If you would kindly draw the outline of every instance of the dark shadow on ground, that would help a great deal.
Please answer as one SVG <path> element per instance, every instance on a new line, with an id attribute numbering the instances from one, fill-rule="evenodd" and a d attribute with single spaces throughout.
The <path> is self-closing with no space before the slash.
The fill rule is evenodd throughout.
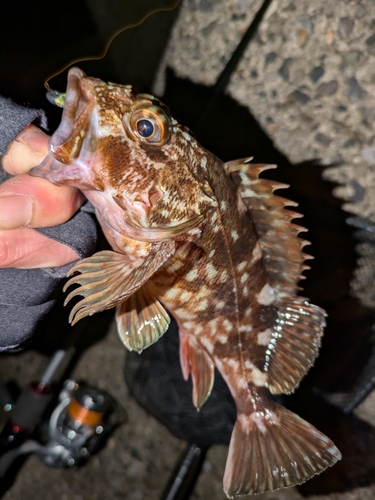
<path id="1" fill-rule="evenodd" d="M 328 315 L 326 331 L 321 352 L 317 361 L 295 394 L 284 398 L 284 403 L 330 436 L 345 455 L 341 463 L 301 487 L 301 492 L 306 495 L 345 491 L 375 482 L 375 454 L 374 449 L 375 431 L 371 426 L 352 415 L 346 415 L 324 402 L 313 391 L 313 387 L 326 391 L 345 391 L 352 387 L 358 378 L 371 352 L 371 327 L 373 323 L 373 313 L 361 305 L 358 300 L 350 295 L 350 281 L 356 264 L 355 241 L 353 237 L 353 231 L 345 222 L 347 215 L 342 209 L 342 202 L 332 195 L 333 184 L 322 180 L 323 167 L 316 160 L 293 166 L 285 156 L 278 151 L 247 108 L 241 106 L 228 96 L 221 96 L 197 132 L 197 139 L 205 147 L 225 161 L 253 155 L 255 163 L 274 163 L 278 165 L 278 169 L 265 172 L 263 176 L 291 185 L 290 189 L 276 193 L 298 202 L 298 210 L 305 216 L 297 222 L 309 229 L 306 238 L 313 244 L 306 250 L 315 257 L 311 263 L 312 269 L 306 273 L 307 279 L 302 282 L 303 294 L 327 311 Z M 211 89 L 178 78 L 168 69 L 164 100 L 170 107 L 174 117 L 194 131 L 194 126 L 210 95 Z"/>

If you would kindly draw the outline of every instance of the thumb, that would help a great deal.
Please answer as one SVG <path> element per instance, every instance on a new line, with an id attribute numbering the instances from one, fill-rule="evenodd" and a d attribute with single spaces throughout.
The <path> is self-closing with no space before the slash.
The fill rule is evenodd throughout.
<path id="1" fill-rule="evenodd" d="M 26 173 L 32 168 L 40 164 L 48 153 L 48 146 L 49 136 L 34 125 L 28 125 L 11 144 L 2 162 L 4 170 L 13 175 L 24 173 Z"/>

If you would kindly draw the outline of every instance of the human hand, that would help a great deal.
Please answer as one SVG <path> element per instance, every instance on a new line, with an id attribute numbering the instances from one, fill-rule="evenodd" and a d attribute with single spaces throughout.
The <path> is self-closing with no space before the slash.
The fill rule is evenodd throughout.
<path id="1" fill-rule="evenodd" d="M 12 143 L 2 162 L 4 170 L 16 176 L 0 185 L 0 267 L 36 268 L 45 267 L 55 267 L 70 263 L 79 258 L 78 254 L 72 248 L 47 237 L 37 232 L 34 228 L 53 226 L 63 223 L 70 219 L 83 203 L 85 199 L 82 193 L 74 188 L 62 186 L 55 186 L 45 179 L 28 176 L 29 169 L 40 164 L 48 152 L 48 144 L 49 136 L 33 125 L 29 125 Z"/>

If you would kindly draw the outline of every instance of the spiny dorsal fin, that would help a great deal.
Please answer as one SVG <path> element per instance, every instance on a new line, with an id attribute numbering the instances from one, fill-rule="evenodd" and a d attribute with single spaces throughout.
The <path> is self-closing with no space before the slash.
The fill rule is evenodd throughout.
<path id="1" fill-rule="evenodd" d="M 231 176 L 251 214 L 259 239 L 271 287 L 279 288 L 281 293 L 287 283 L 289 291 L 295 292 L 304 267 L 303 262 L 311 257 L 302 252 L 302 248 L 310 242 L 298 238 L 298 234 L 306 229 L 290 222 L 294 219 L 303 216 L 284 207 L 289 206 L 297 206 L 298 204 L 273 194 L 275 190 L 289 187 L 288 185 L 265 179 L 260 179 L 259 174 L 266 170 L 276 168 L 276 165 L 243 163 L 243 159 L 234 162 L 230 162 L 226 170 L 231 172 Z"/>
<path id="2" fill-rule="evenodd" d="M 265 179 L 260 179 L 259 174 L 268 169 L 276 168 L 275 165 L 252 164 L 239 160 L 231 163 L 225 168 L 231 175 L 249 211 L 259 238 L 269 286 L 275 291 L 276 300 L 272 305 L 278 310 L 278 317 L 272 328 L 272 333 L 265 354 L 264 372 L 268 372 L 268 389 L 275 394 L 292 392 L 313 363 L 318 353 L 325 323 L 325 312 L 317 306 L 309 304 L 307 300 L 297 295 L 299 279 L 303 278 L 302 272 L 309 267 L 303 263 L 312 257 L 303 253 L 303 247 L 310 243 L 299 238 L 298 234 L 307 230 L 292 223 L 293 219 L 303 216 L 284 207 L 297 205 L 296 203 L 274 195 L 274 190 L 287 188 L 287 185 Z"/>

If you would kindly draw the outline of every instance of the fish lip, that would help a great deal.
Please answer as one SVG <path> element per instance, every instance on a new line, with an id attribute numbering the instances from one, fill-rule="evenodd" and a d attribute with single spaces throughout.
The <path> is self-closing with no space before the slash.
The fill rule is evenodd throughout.
<path id="1" fill-rule="evenodd" d="M 50 152 L 42 163 L 38 166 L 33 168 L 29 173 L 33 176 L 44 177 L 57 184 L 61 184 L 65 180 L 73 181 L 80 179 L 79 170 L 76 165 L 73 166 L 81 150 L 82 144 L 77 147 L 73 154 L 69 142 L 72 137 L 77 133 L 77 126 L 80 127 L 86 122 L 87 116 L 92 110 L 92 105 L 95 98 L 94 89 L 94 82 L 86 76 L 84 72 L 75 66 L 68 73 L 68 77 L 65 103 L 60 124 L 50 139 L 48 147 Z"/>
<path id="2" fill-rule="evenodd" d="M 93 94 L 89 90 L 89 86 L 93 87 L 93 85 L 82 70 L 78 67 L 74 67 L 69 70 L 67 78 L 67 82 L 66 97 L 60 124 L 52 136 L 49 143 L 49 148 L 52 152 L 66 141 L 72 133 L 77 116 L 79 105 L 85 102 L 85 109 Z M 81 84 L 85 81 L 85 85 Z"/>

